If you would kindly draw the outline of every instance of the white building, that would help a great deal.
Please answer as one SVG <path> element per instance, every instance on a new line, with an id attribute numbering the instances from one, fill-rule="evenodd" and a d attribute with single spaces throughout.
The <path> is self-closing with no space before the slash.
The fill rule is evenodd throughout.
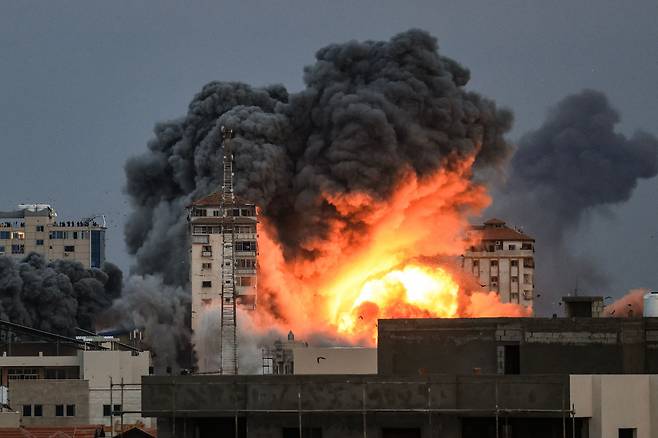
<path id="1" fill-rule="evenodd" d="M 216 192 L 208 196 L 193 202 L 189 209 L 191 240 L 191 260 L 190 279 L 192 295 L 192 331 L 199 331 L 199 323 L 204 309 L 221 305 L 222 290 L 226 269 L 233 269 L 236 305 L 252 308 L 256 306 L 257 276 L 257 221 L 255 204 L 236 199 L 232 205 L 223 205 L 221 192 Z M 225 261 L 225 241 L 232 240 L 230 261 Z M 222 265 L 230 262 L 229 266 Z"/>
<path id="2" fill-rule="evenodd" d="M 534 257 L 535 243 L 533 238 L 516 229 L 509 228 L 504 221 L 497 219 L 490 219 L 480 226 L 473 226 L 471 235 L 477 243 L 473 244 L 464 254 L 462 266 L 465 271 L 473 274 L 483 289 L 497 292 L 502 302 L 518 303 L 527 306 L 532 306 L 534 295 L 534 274 L 535 270 Z"/>
<path id="3" fill-rule="evenodd" d="M 48 261 L 59 259 L 77 261 L 81 263 L 87 268 L 91 267 L 100 268 L 105 260 L 105 234 L 106 228 L 103 223 L 97 223 L 94 218 L 61 221 L 57 219 L 57 213 L 50 205 L 42 204 L 21 204 L 16 211 L 0 212 L 0 256 L 9 256 L 19 259 L 32 252 L 40 254 Z"/>

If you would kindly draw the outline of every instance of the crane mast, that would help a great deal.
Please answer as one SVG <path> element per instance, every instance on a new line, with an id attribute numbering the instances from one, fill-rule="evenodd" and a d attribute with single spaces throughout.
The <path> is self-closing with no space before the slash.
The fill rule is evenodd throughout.
<path id="1" fill-rule="evenodd" d="M 225 219 L 222 228 L 223 249 L 222 258 L 221 318 L 220 323 L 220 374 L 237 374 L 238 370 L 237 350 L 235 276 L 235 259 L 234 254 L 235 222 L 233 212 L 235 201 L 233 189 L 233 157 L 230 147 L 230 140 L 234 135 L 233 130 L 222 126 L 221 130 L 223 147 L 223 174 L 222 197 L 222 210 Z"/>

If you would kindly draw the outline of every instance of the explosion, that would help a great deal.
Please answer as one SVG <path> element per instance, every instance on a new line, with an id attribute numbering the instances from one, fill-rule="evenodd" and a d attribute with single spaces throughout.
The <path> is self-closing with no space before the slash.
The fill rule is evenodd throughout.
<path id="1" fill-rule="evenodd" d="M 356 343 L 375 344 L 378 318 L 486 316 L 525 316 L 532 310 L 512 304 L 501 304 L 494 292 L 494 299 L 486 298 L 487 306 L 473 305 L 472 294 L 483 295 L 475 281 L 460 272 L 457 260 L 474 237 L 468 234 L 469 225 L 467 219 L 488 205 L 489 199 L 485 187 L 472 182 L 473 155 L 458 160 L 451 156 L 452 165 L 442 168 L 433 175 L 421 179 L 410 171 L 388 200 L 377 200 L 365 193 L 355 192 L 341 195 L 325 194 L 323 199 L 340 213 L 329 226 L 331 234 L 311 242 L 308 247 L 315 255 L 314 259 L 285 260 L 281 246 L 271 237 L 266 218 L 260 232 L 261 249 L 259 257 L 261 300 L 255 317 L 264 328 L 284 323 L 303 335 L 318 333 Z M 349 226 L 356 218 L 361 226 L 355 228 Z M 271 307 L 274 302 L 284 306 Z"/>

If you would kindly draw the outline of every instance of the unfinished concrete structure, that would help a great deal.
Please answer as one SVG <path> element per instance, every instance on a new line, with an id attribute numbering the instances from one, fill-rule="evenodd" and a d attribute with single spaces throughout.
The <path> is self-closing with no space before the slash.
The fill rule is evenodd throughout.
<path id="1" fill-rule="evenodd" d="M 471 230 L 471 236 L 478 242 L 469 248 L 464 254 L 462 266 L 465 271 L 471 273 L 484 289 L 494 291 L 498 293 L 502 302 L 510 302 L 532 307 L 534 295 L 534 239 L 519 230 L 511 228 L 503 221 L 498 219 L 490 219 L 480 226 L 473 226 Z"/>
<path id="2" fill-rule="evenodd" d="M 645 381 L 647 388 L 653 388 L 652 377 L 640 376 L 658 372 L 658 318 L 572 318 L 403 319 L 378 321 L 378 370 L 376 375 L 218 376 L 144 377 L 143 382 L 143 414 L 158 417 L 159 437 L 196 437 L 215 436 L 220 431 L 230 436 L 248 437 L 300 437 L 319 437 L 411 437 L 436 438 L 591 437 L 634 432 L 636 437 L 652 436 L 648 424 L 657 423 L 650 389 L 625 394 L 627 407 L 635 403 L 649 403 L 650 407 L 637 414 L 631 408 L 607 415 L 607 410 L 616 409 L 612 391 L 620 385 L 619 381 L 597 375 L 628 376 L 630 389 Z M 605 428 L 607 435 L 597 434 Z"/>
<path id="3" fill-rule="evenodd" d="M 57 219 L 57 214 L 54 208 L 46 204 L 21 204 L 16 211 L 0 211 L 0 256 L 7 256 L 17 258 L 22 258 L 26 255 L 33 252 L 42 255 L 48 261 L 59 259 L 81 262 L 86 268 L 100 268 L 105 260 L 105 237 L 106 227 L 102 215 L 97 223 L 95 217 L 62 221 Z"/>

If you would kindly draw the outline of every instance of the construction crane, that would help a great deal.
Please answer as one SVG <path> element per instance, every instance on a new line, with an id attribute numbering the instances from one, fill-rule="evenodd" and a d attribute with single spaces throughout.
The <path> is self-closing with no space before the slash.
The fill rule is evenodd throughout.
<path id="1" fill-rule="evenodd" d="M 224 155 L 223 161 L 222 209 L 225 218 L 222 228 L 223 249 L 222 258 L 221 318 L 220 325 L 220 374 L 238 374 L 237 347 L 236 306 L 234 264 L 234 252 L 235 222 L 233 214 L 233 208 L 235 201 L 233 190 L 233 157 L 230 147 L 230 140 L 234 135 L 233 130 L 222 126 L 221 131 Z"/>

